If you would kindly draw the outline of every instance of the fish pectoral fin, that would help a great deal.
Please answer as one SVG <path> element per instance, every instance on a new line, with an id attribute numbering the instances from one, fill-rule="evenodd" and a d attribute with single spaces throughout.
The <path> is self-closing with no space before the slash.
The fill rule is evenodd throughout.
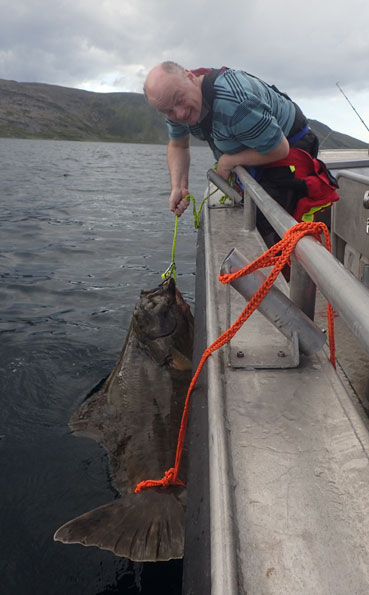
<path id="1" fill-rule="evenodd" d="M 96 546 L 102 549 L 109 550 L 119 557 L 125 557 L 137 562 L 148 562 L 165 561 L 183 557 L 184 541 L 185 508 L 184 499 L 185 487 L 174 486 L 169 488 L 151 488 L 136 494 L 129 494 L 84 514 L 68 522 L 58 529 L 54 536 L 54 540 L 64 543 L 78 543 L 85 546 Z"/>
<path id="2" fill-rule="evenodd" d="M 178 370 L 186 371 L 192 369 L 192 364 L 191 360 L 184 355 L 179 351 L 176 348 L 172 347 L 171 350 L 171 366 Z"/>

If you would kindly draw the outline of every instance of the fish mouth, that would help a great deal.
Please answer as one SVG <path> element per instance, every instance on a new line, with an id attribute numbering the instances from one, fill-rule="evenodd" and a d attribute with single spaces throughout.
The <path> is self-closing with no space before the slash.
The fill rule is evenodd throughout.
<path id="1" fill-rule="evenodd" d="M 159 286 L 154 289 L 150 290 L 145 290 L 141 291 L 141 297 L 145 297 L 148 298 L 160 295 L 168 294 L 174 298 L 175 298 L 176 294 L 176 284 L 173 278 L 171 276 L 169 279 L 165 279 Z"/>
<path id="2" fill-rule="evenodd" d="M 136 306 L 134 317 L 135 328 L 138 336 L 144 341 L 159 342 L 166 339 L 175 333 L 178 328 L 178 310 L 176 285 L 173 279 L 167 279 L 154 289 L 141 292 L 141 300 Z"/>

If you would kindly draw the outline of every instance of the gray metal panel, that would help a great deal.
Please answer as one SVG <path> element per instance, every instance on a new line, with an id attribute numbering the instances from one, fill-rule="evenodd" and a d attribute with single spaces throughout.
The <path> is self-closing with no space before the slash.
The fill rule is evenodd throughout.
<path id="1" fill-rule="evenodd" d="M 367 595 L 369 588 L 369 448 L 368 433 L 324 353 L 304 358 L 300 368 L 285 370 L 236 370 L 224 366 L 224 349 L 211 355 L 208 361 L 209 393 L 209 449 L 211 508 L 212 595 L 306 595 Z M 242 215 L 234 209 L 206 210 L 205 217 L 208 345 L 226 328 L 226 289 L 217 281 L 217 273 L 224 257 L 236 245 L 251 261 L 265 249 L 257 232 L 242 231 Z M 249 319 L 233 340 L 259 346 L 270 345 L 271 335 Z M 245 301 L 233 290 L 234 307 L 241 312 Z"/>
<path id="2" fill-rule="evenodd" d="M 238 377 L 243 393 L 235 389 L 228 401 L 227 423 L 231 429 L 231 449 L 236 481 L 235 498 L 240 530 L 240 545 L 245 591 L 250 595 L 266 594 L 295 595 L 310 593 L 317 595 L 363 595 L 369 592 L 369 572 L 368 565 L 369 543 L 368 450 L 361 444 L 356 432 L 360 425 L 339 383 L 333 377 L 327 361 L 313 356 L 298 372 L 293 370 L 260 374 L 244 373 L 243 383 Z"/>
<path id="3" fill-rule="evenodd" d="M 200 376 L 193 393 L 191 401 L 191 409 L 186 441 L 188 449 L 188 469 L 187 490 L 188 496 L 186 512 L 185 543 L 182 590 L 182 595 L 209 595 L 211 591 L 210 539 L 209 476 L 208 424 L 207 387 L 207 375 L 205 370 Z M 203 237 L 203 226 L 198 231 L 196 270 L 195 334 L 193 358 L 193 371 L 194 373 L 207 345 L 206 332 L 206 321 L 204 315 L 206 299 L 204 246 Z"/>
<path id="4" fill-rule="evenodd" d="M 369 162 L 365 167 L 365 165 L 361 163 L 360 165 L 354 166 L 350 163 L 350 164 L 343 162 L 341 163 L 333 164 L 333 166 L 329 165 L 329 169 L 333 174 L 335 177 L 341 170 L 345 169 L 345 170 L 349 169 L 349 171 L 367 176 L 369 176 Z"/>
<path id="5" fill-rule="evenodd" d="M 334 204 L 332 220 L 332 231 L 352 247 L 360 254 L 364 255 L 369 259 L 369 230 L 367 224 L 369 216 L 369 210 L 364 207 L 363 203 L 364 195 L 369 189 L 369 177 L 361 176 L 354 176 L 348 172 L 340 172 L 338 176 L 340 200 Z"/>

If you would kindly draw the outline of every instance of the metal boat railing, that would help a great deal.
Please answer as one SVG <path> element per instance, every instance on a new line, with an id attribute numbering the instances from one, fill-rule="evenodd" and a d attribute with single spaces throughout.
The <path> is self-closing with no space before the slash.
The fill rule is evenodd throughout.
<path id="1" fill-rule="evenodd" d="M 315 304 L 315 287 L 316 285 L 348 327 L 367 353 L 369 353 L 369 290 L 356 278 L 319 242 L 311 236 L 304 236 L 296 245 L 294 258 L 291 259 L 290 297 L 302 311 L 312 318 Z M 251 231 L 256 228 L 256 206 L 261 211 L 281 238 L 286 231 L 298 222 L 282 208 L 249 174 L 243 167 L 237 166 L 234 170 L 244 187 L 244 222 L 246 230 Z M 208 179 L 229 196 L 239 202 L 238 198 L 234 196 L 235 191 L 221 178 L 213 170 L 209 170 Z M 367 179 L 369 189 L 369 177 Z"/>

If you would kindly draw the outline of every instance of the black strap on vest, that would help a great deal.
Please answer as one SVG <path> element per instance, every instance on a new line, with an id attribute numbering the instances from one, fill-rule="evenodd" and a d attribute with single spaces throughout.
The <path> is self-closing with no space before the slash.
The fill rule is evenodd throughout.
<path id="1" fill-rule="evenodd" d="M 214 87 L 214 83 L 219 74 L 221 74 L 227 68 L 223 67 L 219 69 L 214 69 L 208 74 L 204 75 L 202 83 L 202 89 L 203 105 L 208 111 L 207 115 L 198 124 L 201 129 L 205 139 L 208 143 L 211 149 L 218 151 L 215 146 L 211 134 L 212 130 L 213 108 L 213 103 L 215 95 Z"/>

